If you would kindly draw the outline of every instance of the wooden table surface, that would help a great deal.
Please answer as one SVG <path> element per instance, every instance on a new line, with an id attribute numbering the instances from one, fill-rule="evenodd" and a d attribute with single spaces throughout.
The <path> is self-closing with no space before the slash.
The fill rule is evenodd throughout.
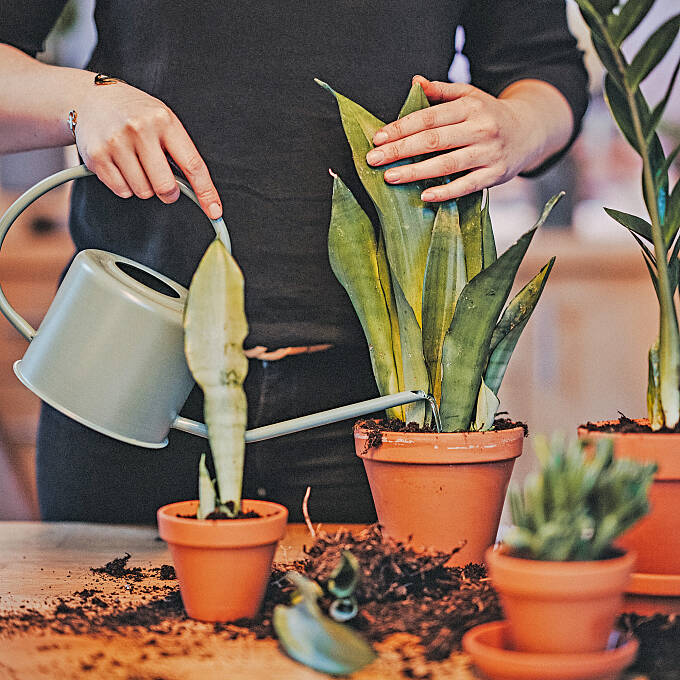
<path id="1" fill-rule="evenodd" d="M 227 640 L 224 636 L 210 635 L 213 625 L 190 621 L 179 637 L 145 631 L 80 635 L 31 630 L 25 633 L 8 635 L 0 632 L 0 679 L 5 680 L 26 680 L 102 678 L 133 680 L 257 680 L 309 680 L 328 677 L 296 663 L 281 652 L 276 641 L 245 638 Z M 126 590 L 125 580 L 97 578 L 90 570 L 126 553 L 132 554 L 127 567 L 153 568 L 171 562 L 169 552 L 154 528 L 70 523 L 0 522 L 0 614 L 30 608 L 45 612 L 53 611 L 60 597 L 72 599 L 75 592 L 94 587 L 115 593 L 123 603 L 135 603 L 135 592 Z M 372 680 L 403 677 L 404 657 L 413 653 L 414 641 L 407 636 L 395 636 L 376 647 L 380 659 L 352 677 L 358 680 Z M 430 679 L 477 680 L 465 654 L 455 654 L 444 662 L 426 664 L 417 657 L 407 665 L 415 671 L 415 676 Z M 291 525 L 277 552 L 276 561 L 288 562 L 302 556 L 301 547 L 312 542 L 305 525 Z"/>

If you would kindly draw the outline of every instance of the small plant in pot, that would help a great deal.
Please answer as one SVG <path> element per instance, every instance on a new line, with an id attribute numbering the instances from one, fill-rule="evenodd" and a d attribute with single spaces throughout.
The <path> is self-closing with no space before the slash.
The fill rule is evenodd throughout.
<path id="1" fill-rule="evenodd" d="M 409 426 L 409 432 L 388 432 L 383 422 L 368 421 L 355 427 L 356 452 L 364 461 L 380 524 L 392 538 L 446 551 L 466 539 L 467 545 L 452 558 L 451 565 L 482 561 L 484 550 L 494 542 L 504 499 L 515 458 L 521 455 L 524 427 L 512 424 L 502 430 L 495 418 L 499 405 L 497 394 L 511 355 L 541 295 L 555 259 L 551 259 L 511 301 L 507 303 L 517 270 L 537 228 L 544 222 L 559 195 L 549 201 L 536 225 L 498 257 L 487 203 L 480 192 L 439 204 L 422 202 L 423 182 L 388 186 L 383 179 L 384 167 L 376 170 L 366 163 L 365 156 L 372 147 L 373 134 L 385 124 L 354 102 L 318 81 L 336 97 L 343 126 L 360 180 L 376 209 L 380 224 L 374 225 L 342 180 L 335 175 L 329 236 L 329 255 L 333 271 L 349 295 L 365 332 L 378 389 L 383 394 L 419 389 L 433 396 L 441 414 L 442 432 L 434 432 L 432 416 L 423 402 L 389 410 L 387 416 Z M 414 84 L 398 117 L 429 106 L 421 86 Z M 407 159 L 393 165 L 402 165 L 419 159 Z"/>
<path id="2" fill-rule="evenodd" d="M 651 35 L 637 53 L 627 58 L 621 48 L 622 43 L 643 21 L 654 4 L 652 0 L 629 1 L 622 5 L 616 0 L 576 0 L 592 35 L 593 43 L 606 71 L 604 90 L 613 117 L 626 139 L 642 160 L 642 192 L 647 211 L 645 218 L 608 208 L 604 208 L 612 218 L 628 229 L 639 245 L 652 280 L 659 306 L 659 334 L 648 355 L 647 419 L 632 420 L 627 418 L 588 424 L 579 428 L 579 436 L 593 439 L 612 437 L 617 455 L 658 462 L 658 471 L 651 491 L 652 513 L 622 539 L 622 544 L 638 552 L 637 572 L 629 588 L 632 593 L 651 596 L 646 605 L 653 611 L 664 607 L 664 596 L 676 596 L 665 603 L 675 611 L 680 611 L 680 437 L 680 336 L 677 312 L 677 291 L 680 279 L 680 237 L 680 181 L 673 188 L 669 181 L 669 170 L 680 149 L 680 145 L 666 155 L 656 132 L 680 70 L 680 59 L 676 65 L 664 96 L 656 106 L 650 107 L 640 88 L 641 84 L 664 57 L 675 40 L 680 28 L 680 14 L 671 17 Z"/>
<path id="3" fill-rule="evenodd" d="M 158 509 L 159 534 L 169 544 L 180 586 L 183 601 L 189 617 L 210 621 L 229 621 L 253 617 L 259 609 L 271 571 L 271 565 L 278 541 L 284 536 L 288 513 L 285 507 L 275 503 L 256 500 L 241 500 L 247 404 L 242 385 L 247 372 L 248 363 L 243 351 L 243 343 L 248 331 L 244 308 L 243 276 L 237 264 L 221 241 L 217 238 L 206 251 L 192 279 L 185 312 L 185 352 L 190 370 L 203 391 L 205 417 L 216 478 L 212 479 L 203 455 L 199 467 L 199 500 L 174 503 Z"/>
<path id="4" fill-rule="evenodd" d="M 617 537 L 646 514 L 649 508 L 648 493 L 656 465 L 613 457 L 611 442 L 603 439 L 592 452 L 585 452 L 583 442 L 576 440 L 568 444 L 559 436 L 550 442 L 538 438 L 535 446 L 541 469 L 528 477 L 522 492 L 511 489 L 509 497 L 514 525 L 499 548 L 487 550 L 486 560 L 494 588 L 498 591 L 507 622 L 485 624 L 469 632 L 462 643 L 477 665 L 490 677 L 614 678 L 634 657 L 638 645 L 633 640 L 609 651 L 607 647 L 636 555 L 614 546 Z M 523 668 L 525 673 L 511 673 Z M 539 675 L 531 675 L 532 667 Z"/>

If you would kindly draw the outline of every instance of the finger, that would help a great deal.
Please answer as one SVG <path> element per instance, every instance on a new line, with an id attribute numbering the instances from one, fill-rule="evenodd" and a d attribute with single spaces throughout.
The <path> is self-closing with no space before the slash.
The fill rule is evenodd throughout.
<path id="1" fill-rule="evenodd" d="M 204 212 L 212 219 L 218 219 L 222 214 L 222 207 L 221 202 L 206 165 L 188 134 L 178 119 L 162 140 L 166 149 L 187 178 L 193 189 Z"/>
<path id="2" fill-rule="evenodd" d="M 95 168 L 91 168 L 95 173 L 102 183 L 104 183 L 113 193 L 122 198 L 130 198 L 134 193 L 116 166 L 112 161 L 104 161 L 96 164 Z"/>
<path id="3" fill-rule="evenodd" d="M 469 110 L 465 97 L 459 100 L 442 105 L 431 107 L 414 112 L 385 126 L 376 132 L 373 138 L 373 142 L 377 147 L 388 142 L 392 142 L 422 131 L 462 122 L 469 116 Z"/>
<path id="4" fill-rule="evenodd" d="M 479 126 L 474 126 L 465 121 L 454 125 L 448 125 L 412 134 L 399 141 L 392 142 L 371 150 L 366 157 L 367 162 L 373 166 L 378 166 L 392 163 L 405 158 L 461 147 L 479 141 L 480 135 Z"/>
<path id="5" fill-rule="evenodd" d="M 391 184 L 401 184 L 434 177 L 443 177 L 478 167 L 483 164 L 480 160 L 477 148 L 474 144 L 415 163 L 388 169 L 384 174 L 384 180 Z"/>
<path id="6" fill-rule="evenodd" d="M 171 168 L 159 143 L 155 140 L 151 144 L 145 139 L 139 141 L 138 150 L 138 156 L 145 173 L 149 180 L 155 194 L 163 203 L 172 203 L 179 198 L 180 191 Z"/>
<path id="7" fill-rule="evenodd" d="M 146 199 L 150 198 L 154 195 L 154 191 L 134 149 L 126 145 L 121 145 L 113 149 L 111 157 L 125 181 L 136 196 L 142 199 Z"/>
<path id="8" fill-rule="evenodd" d="M 418 75 L 413 77 L 413 83 L 419 83 L 423 89 L 430 103 L 450 102 L 470 94 L 475 91 L 474 87 L 467 83 L 455 83 L 436 81 L 430 81 L 422 76 Z"/>
<path id="9" fill-rule="evenodd" d="M 439 202 L 463 196 L 495 185 L 497 180 L 496 174 L 490 168 L 480 168 L 470 172 L 463 176 L 443 185 L 426 189 L 421 196 L 422 200 L 428 202 Z"/>

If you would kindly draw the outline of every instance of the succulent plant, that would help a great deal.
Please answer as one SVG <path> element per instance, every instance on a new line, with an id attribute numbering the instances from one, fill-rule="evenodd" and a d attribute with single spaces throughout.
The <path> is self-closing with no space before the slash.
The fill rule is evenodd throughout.
<path id="1" fill-rule="evenodd" d="M 648 491 L 657 467 L 655 463 L 641 463 L 623 458 L 613 459 L 613 443 L 608 439 L 599 439 L 589 452 L 587 442 L 577 440 L 567 443 L 562 436 L 556 436 L 549 442 L 544 438 L 536 437 L 535 446 L 541 469 L 528 477 L 521 492 L 516 489 L 510 489 L 509 500 L 514 525 L 504 540 L 515 555 L 532 559 L 560 561 L 601 559 L 611 552 L 613 541 L 649 511 Z"/>
<path id="2" fill-rule="evenodd" d="M 513 350 L 540 297 L 555 259 L 551 259 L 506 307 L 517 270 L 536 231 L 561 195 L 554 196 L 547 204 L 537 224 L 498 258 L 489 212 L 488 196 L 483 202 L 482 191 L 437 205 L 421 201 L 424 182 L 388 186 L 382 176 L 386 167 L 375 169 L 366 164 L 365 155 L 372 147 L 373 134 L 385 124 L 356 103 L 317 81 L 335 96 L 359 178 L 375 206 L 379 220 L 378 231 L 343 181 L 335 175 L 329 236 L 329 257 L 334 273 L 349 295 L 367 339 L 378 390 L 383 395 L 406 390 L 422 390 L 436 397 L 444 431 L 486 430 L 492 428 L 499 403 L 497 394 Z M 427 420 L 423 402 L 391 410 L 390 416 L 422 424 Z M 421 86 L 414 84 L 398 117 L 429 106 Z M 402 165 L 418 159 L 405 159 L 392 165 Z"/>
<path id="3" fill-rule="evenodd" d="M 215 239 L 206 251 L 191 281 L 184 317 L 185 353 L 191 373 L 204 394 L 204 411 L 216 480 L 212 480 L 203 455 L 199 465 L 199 501 L 198 518 L 202 519 L 216 510 L 231 516 L 237 515 L 240 509 L 245 447 L 245 432 L 247 417 L 247 405 L 243 384 L 249 366 L 242 346 L 248 331 L 244 305 L 244 287 L 243 276 L 236 262 L 220 239 Z"/>
<path id="4" fill-rule="evenodd" d="M 629 62 L 621 49 L 622 42 L 638 27 L 654 4 L 654 0 L 632 0 L 622 3 L 618 0 L 576 0 L 590 31 L 593 43 L 606 71 L 604 87 L 605 97 L 613 117 L 628 142 L 642 159 L 642 191 L 649 219 L 605 207 L 610 216 L 629 230 L 640 246 L 655 289 L 660 309 L 659 335 L 648 356 L 649 372 L 647 399 L 648 415 L 652 429 L 674 428 L 680 420 L 680 335 L 674 297 L 680 281 L 680 240 L 678 236 L 680 225 L 680 181 L 671 189 L 668 172 L 680 149 L 680 144 L 666 156 L 656 131 L 663 115 L 680 68 L 680 59 L 676 65 L 664 96 L 652 110 L 639 87 L 667 53 L 680 30 L 680 13 L 673 16 L 654 32 Z"/>

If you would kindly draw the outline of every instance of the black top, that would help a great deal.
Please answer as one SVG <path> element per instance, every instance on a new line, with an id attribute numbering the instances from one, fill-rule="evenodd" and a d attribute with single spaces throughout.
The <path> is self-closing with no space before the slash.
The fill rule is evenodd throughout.
<path id="1" fill-rule="evenodd" d="M 235 255 L 245 274 L 247 311 L 251 332 L 247 345 L 261 344 L 271 347 L 328 342 L 343 344 L 363 343 L 363 335 L 348 298 L 330 271 L 326 249 L 332 182 L 326 169 L 333 167 L 357 194 L 362 194 L 340 122 L 335 100 L 312 81 L 317 76 L 386 121 L 394 119 L 409 89 L 412 75 L 418 73 L 434 80 L 445 80 L 454 52 L 455 26 L 463 25 L 473 84 L 495 95 L 518 78 L 537 78 L 557 86 L 571 105 L 578 128 L 586 106 L 586 76 L 578 50 L 566 26 L 564 0 L 331 0 L 280 0 L 195 2 L 188 0 L 98 0 L 95 15 L 99 41 L 87 68 L 116 76 L 166 102 L 179 116 L 207 163 L 221 197 Z M 209 221 L 185 197 L 171 207 L 157 200 L 119 199 L 94 177 L 77 181 L 72 200 L 71 232 L 77 248 L 100 248 L 130 257 L 186 285 L 213 235 Z M 64 0 L 0 0 L 0 39 L 35 55 L 64 4 Z"/>

